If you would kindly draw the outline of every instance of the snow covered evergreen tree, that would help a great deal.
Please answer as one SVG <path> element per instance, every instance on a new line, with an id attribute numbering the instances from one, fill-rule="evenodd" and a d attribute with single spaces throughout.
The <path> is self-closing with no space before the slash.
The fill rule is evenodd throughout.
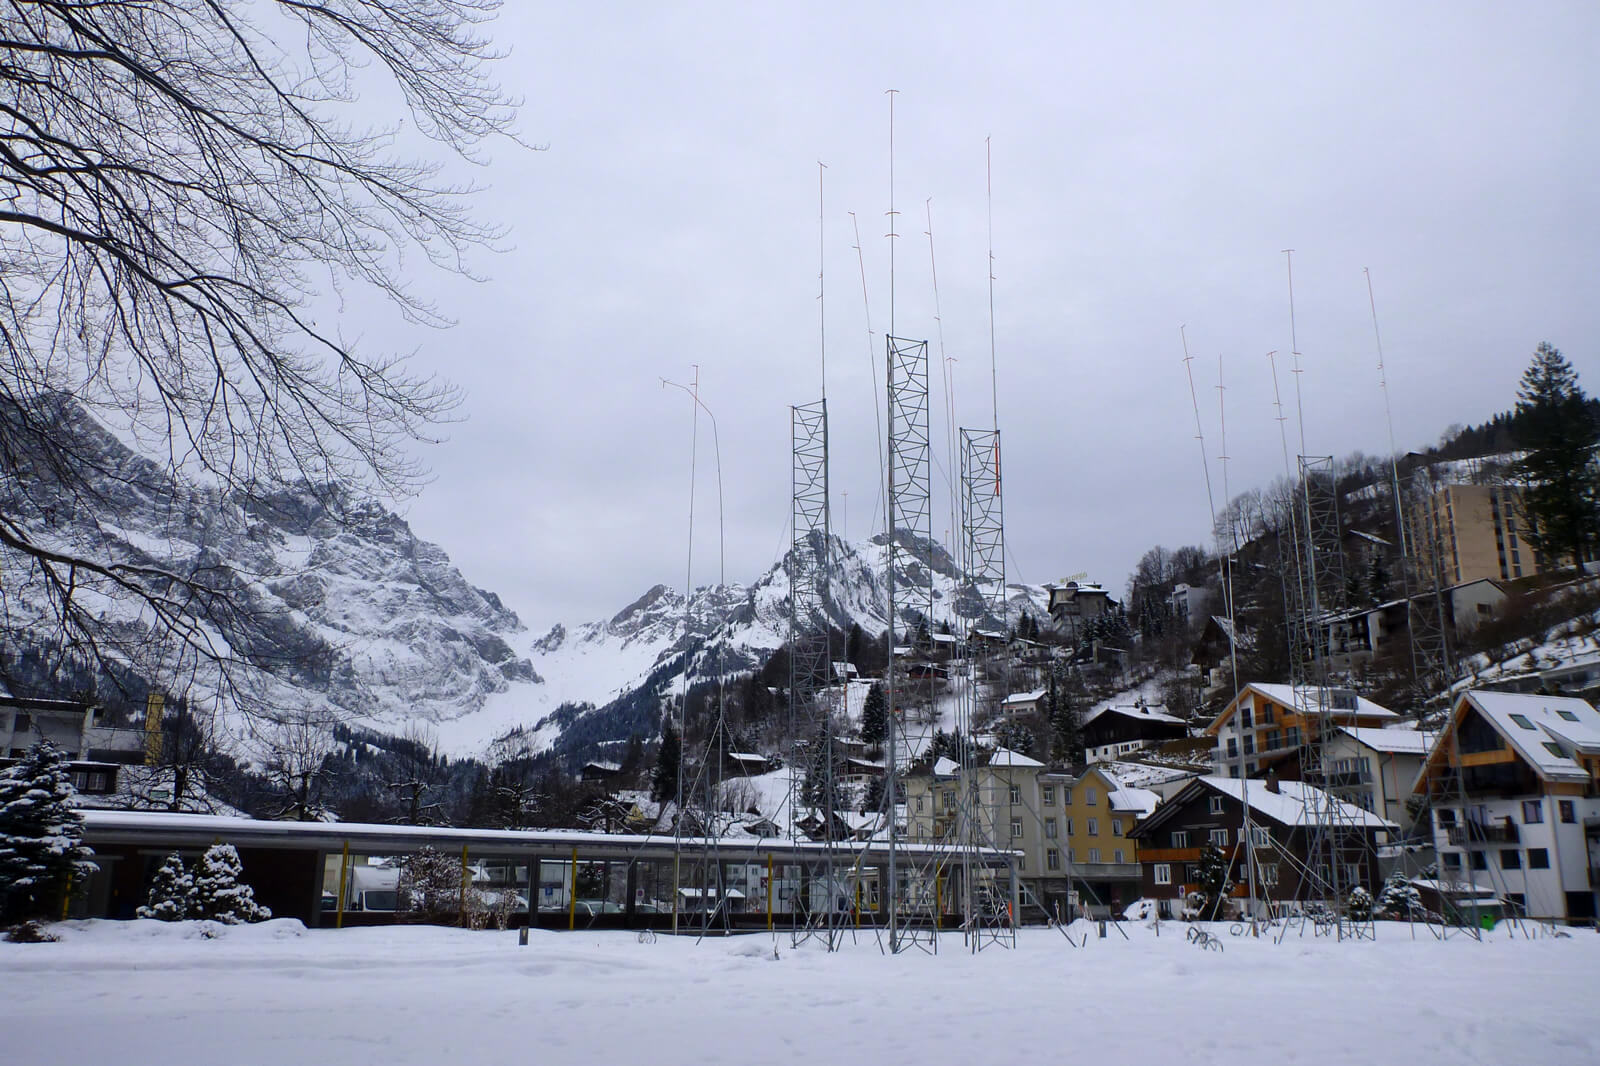
<path id="1" fill-rule="evenodd" d="M 1419 892 L 1408 880 L 1403 873 L 1396 872 L 1389 877 L 1380 893 L 1377 903 L 1378 912 L 1381 917 L 1397 920 L 1402 920 L 1421 914 L 1424 910 Z"/>
<path id="2" fill-rule="evenodd" d="M 67 893 L 82 883 L 94 869 L 91 850 L 83 844 L 82 816 L 70 805 L 75 793 L 67 768 L 65 754 L 51 742 L 41 741 L 33 745 L 19 762 L 0 771 L 0 919 L 7 920 L 59 916 L 59 908 Z"/>
<path id="3" fill-rule="evenodd" d="M 861 738 L 870 747 L 875 747 L 883 743 L 887 735 L 887 698 L 882 684 L 875 682 L 870 688 L 864 702 L 861 723 Z"/>
<path id="4" fill-rule="evenodd" d="M 1198 864 L 1197 877 L 1198 894 L 1203 897 L 1198 908 L 1200 916 L 1208 921 L 1223 917 L 1223 901 L 1235 884 L 1230 875 L 1231 860 L 1221 847 L 1211 843 L 1202 853 Z"/>
<path id="5" fill-rule="evenodd" d="M 1351 920 L 1357 922 L 1367 922 L 1372 920 L 1373 914 L 1373 899 L 1370 893 L 1360 884 L 1352 887 L 1345 901 L 1345 914 Z"/>
<path id="6" fill-rule="evenodd" d="M 147 903 L 137 909 L 137 917 L 166 921 L 181 921 L 197 912 L 194 881 L 192 875 L 185 869 L 181 856 L 175 852 L 166 859 L 158 870 L 151 885 Z"/>
<path id="7" fill-rule="evenodd" d="M 227 924 L 252 923 L 271 918 L 270 910 L 256 903 L 251 887 L 241 882 L 242 864 L 232 844 L 215 844 L 208 849 L 193 874 L 193 907 L 190 916 L 218 921 Z"/>

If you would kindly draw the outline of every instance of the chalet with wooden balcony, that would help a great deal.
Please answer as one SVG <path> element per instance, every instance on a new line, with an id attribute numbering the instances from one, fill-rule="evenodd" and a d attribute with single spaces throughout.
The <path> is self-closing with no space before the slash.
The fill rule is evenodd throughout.
<path id="1" fill-rule="evenodd" d="M 1163 913 L 1176 916 L 1185 897 L 1198 888 L 1200 862 L 1206 847 L 1217 846 L 1227 854 L 1238 909 L 1258 913 L 1292 907 L 1328 885 L 1362 886 L 1375 895 L 1381 883 L 1376 860 L 1377 850 L 1399 827 L 1302 782 L 1205 776 L 1193 779 L 1180 793 L 1161 805 L 1130 834 L 1139 847 L 1143 896 L 1161 901 Z M 1256 893 L 1252 901 L 1246 863 L 1253 853 L 1257 872 Z M 1249 843 L 1246 847 L 1244 811 L 1247 803 L 1251 813 Z M 1338 825 L 1338 833 L 1325 833 L 1328 825 Z M 1320 829 L 1323 842 L 1313 848 Z"/>
<path id="2" fill-rule="evenodd" d="M 1297 752 L 1320 735 L 1330 734 L 1341 727 L 1380 728 L 1401 723 L 1400 715 L 1347 689 L 1253 682 L 1243 687 L 1203 732 L 1216 740 L 1212 758 L 1214 771 L 1221 776 L 1240 776 L 1240 762 L 1246 777 L 1265 769 L 1263 764 L 1287 753 Z"/>
<path id="3" fill-rule="evenodd" d="M 1432 832 L 1443 878 L 1486 885 L 1525 915 L 1556 919 L 1591 919 L 1597 916 L 1597 884 L 1600 878 L 1595 825 L 1600 825 L 1600 712 L 1578 698 L 1470 690 L 1458 698 L 1438 743 L 1433 747 L 1414 788 L 1432 814 Z"/>

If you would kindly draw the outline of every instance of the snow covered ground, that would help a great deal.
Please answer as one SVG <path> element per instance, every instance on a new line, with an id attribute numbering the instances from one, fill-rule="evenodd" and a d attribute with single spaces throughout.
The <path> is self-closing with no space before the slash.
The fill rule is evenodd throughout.
<path id="1" fill-rule="evenodd" d="M 918 1062 L 1065 1061 L 1244 1063 L 1594 1063 L 1600 1059 L 1591 988 L 1600 963 L 1600 935 L 1584 931 L 1563 939 L 1436 939 L 1424 929 L 1382 924 L 1375 943 L 1292 939 L 1281 945 L 1223 936 L 1223 952 L 1201 951 L 1185 941 L 1182 924 L 1128 925 L 1131 941 L 1114 933 L 1073 949 L 1053 930 L 1025 930 L 1016 952 L 991 947 L 973 957 L 948 933 L 938 955 L 883 956 L 870 933 L 834 956 L 769 935 L 640 943 L 633 933 L 535 933 L 525 949 L 511 934 L 407 927 L 306 932 L 293 922 L 276 921 L 203 940 L 194 924 L 83 922 L 60 925 L 61 944 L 0 946 L 0 1060 L 17 1064 L 94 1061 L 136 1064 L 377 1063 L 394 1066 L 451 1062 L 618 1063 Z"/>

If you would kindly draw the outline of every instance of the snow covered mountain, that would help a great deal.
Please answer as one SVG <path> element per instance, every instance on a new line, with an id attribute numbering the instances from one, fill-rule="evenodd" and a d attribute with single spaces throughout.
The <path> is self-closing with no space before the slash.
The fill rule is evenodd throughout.
<path id="1" fill-rule="evenodd" d="M 249 499 L 179 477 L 126 446 L 82 409 L 67 403 L 60 415 L 76 449 L 94 456 L 95 483 L 52 494 L 0 484 L 0 509 L 37 539 L 77 554 L 197 575 L 226 592 L 227 609 L 259 620 L 259 645 L 228 649 L 243 662 L 236 672 L 259 706 L 398 733 L 418 724 L 435 733 L 443 750 L 454 755 L 480 755 L 494 740 L 514 731 L 534 750 L 558 748 L 566 754 L 655 725 L 646 697 L 678 688 L 686 659 L 696 680 L 756 669 L 785 641 L 789 624 L 788 577 L 782 561 L 753 583 L 702 587 L 689 595 L 659 584 L 608 619 L 554 628 L 535 640 L 496 595 L 469 584 L 440 546 L 418 539 L 404 520 L 381 505 L 336 492 L 287 489 Z M 866 543 L 832 542 L 828 623 L 842 632 L 857 624 L 872 637 L 885 630 L 889 548 L 882 535 Z M 96 595 L 93 610 L 151 656 L 130 655 L 128 670 L 200 708 L 225 703 L 219 672 L 203 663 L 178 679 L 136 602 Z M 0 553 L 1 625 L 13 648 L 51 646 L 55 625 L 37 573 L 15 554 Z M 980 602 L 976 591 L 941 544 L 920 541 L 895 579 L 902 588 L 933 574 L 935 622 L 973 615 Z M 1010 614 L 1045 611 L 1045 591 L 1039 587 L 1010 586 Z"/>
<path id="2" fill-rule="evenodd" d="M 404 520 L 381 506 L 337 492 L 290 489 L 244 497 L 181 478 L 127 447 L 80 407 L 63 402 L 58 417 L 62 433 L 92 472 L 88 485 L 29 486 L 29 492 L 0 481 L 0 510 L 42 544 L 79 557 L 109 559 L 200 578 L 221 593 L 206 609 L 254 619 L 248 639 L 220 645 L 240 662 L 234 677 L 260 708 L 399 731 L 413 720 L 447 721 L 479 709 L 490 696 L 540 681 L 529 660 L 512 646 L 525 640 L 525 628 L 494 594 L 474 587 L 455 569 L 444 549 L 417 538 Z M 137 602 L 85 584 L 85 604 L 119 636 L 109 653 L 135 675 L 203 709 L 217 704 L 222 686 L 216 668 L 190 661 L 177 677 L 169 645 L 149 637 L 149 618 Z M 52 646 L 58 631 L 37 570 L 17 553 L 0 552 L 0 588 L 6 589 L 0 626 L 13 651 Z M 36 477 L 51 476 L 42 464 Z"/>
<path id="3" fill-rule="evenodd" d="M 524 740 L 534 751 L 558 747 L 570 754 L 596 741 L 626 739 L 630 730 L 654 727 L 641 712 L 640 693 L 659 695 L 680 688 L 686 655 L 696 680 L 753 670 L 786 641 L 789 624 L 789 585 L 785 563 L 779 562 L 753 585 L 702 586 L 686 600 L 681 592 L 659 584 L 611 618 L 570 627 L 559 625 L 532 643 L 528 658 L 542 680 L 534 686 L 515 686 L 488 698 L 484 708 L 438 726 L 442 742 L 451 750 L 470 751 L 515 728 L 526 731 Z M 828 623 L 842 632 L 858 623 L 866 634 L 877 637 L 886 629 L 889 550 L 885 535 L 860 544 L 832 540 Z M 912 561 L 901 568 L 895 580 L 902 589 L 933 574 L 935 622 L 973 615 L 980 608 L 980 592 L 937 541 L 909 544 Z M 1008 615 L 1012 622 L 1025 610 L 1041 616 L 1047 607 L 1047 592 L 1039 586 L 1007 585 Z"/>

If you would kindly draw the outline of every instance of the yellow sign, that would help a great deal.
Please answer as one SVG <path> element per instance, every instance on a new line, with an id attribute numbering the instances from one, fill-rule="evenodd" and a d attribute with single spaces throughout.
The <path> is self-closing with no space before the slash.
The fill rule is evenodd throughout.
<path id="1" fill-rule="evenodd" d="M 152 766 L 159 764 L 162 750 L 161 721 L 164 705 L 164 694 L 152 692 L 147 695 L 147 710 L 145 726 L 145 765 Z"/>

